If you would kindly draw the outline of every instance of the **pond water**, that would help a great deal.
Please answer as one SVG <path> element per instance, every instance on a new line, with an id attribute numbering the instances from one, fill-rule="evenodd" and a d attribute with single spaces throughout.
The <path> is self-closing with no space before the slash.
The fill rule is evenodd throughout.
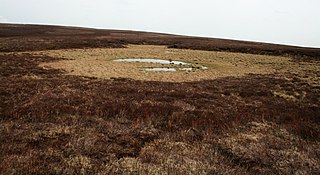
<path id="1" fill-rule="evenodd" d="M 209 69 L 207 67 L 203 66 L 199 66 L 195 67 L 191 65 L 191 63 L 184 62 L 180 61 L 167 60 L 157 59 L 149 59 L 137 58 L 134 58 L 130 59 L 117 59 L 112 61 L 117 62 L 129 62 L 136 63 L 134 62 L 141 63 L 148 63 L 165 64 L 169 64 L 183 66 L 185 67 L 153 67 L 145 68 L 145 70 L 150 71 L 164 71 L 168 72 L 177 71 L 190 71 L 198 69 L 203 70 Z"/>
<path id="2" fill-rule="evenodd" d="M 145 70 L 150 71 L 180 71 L 178 70 L 183 71 L 190 71 L 198 69 L 199 70 L 205 70 L 209 68 L 203 66 L 201 67 L 194 67 L 178 68 L 163 68 L 155 67 L 149 68 L 145 68 Z"/>
<path id="3" fill-rule="evenodd" d="M 166 71 L 170 72 L 171 71 L 177 71 L 177 68 L 145 68 L 145 70 L 150 71 Z"/>
<path id="4" fill-rule="evenodd" d="M 112 60 L 115 62 L 132 62 L 147 63 L 151 63 L 166 64 L 183 65 L 190 65 L 192 64 L 180 61 L 167 60 L 157 59 L 146 59 L 138 58 L 134 58 L 132 59 L 122 59 Z"/>

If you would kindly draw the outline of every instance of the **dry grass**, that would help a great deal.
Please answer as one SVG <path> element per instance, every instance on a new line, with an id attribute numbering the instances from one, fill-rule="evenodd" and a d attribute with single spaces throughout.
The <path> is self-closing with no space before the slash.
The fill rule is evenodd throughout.
<path id="1" fill-rule="evenodd" d="M 258 55 L 222 52 L 186 50 L 180 49 L 169 49 L 164 46 L 136 45 L 129 45 L 128 48 L 104 49 L 90 49 L 80 50 L 82 49 L 46 51 L 35 54 L 46 55 L 53 57 L 58 57 L 66 59 L 56 62 L 40 64 L 44 67 L 48 66 L 53 68 L 66 70 L 68 75 L 75 75 L 109 79 L 114 77 L 119 78 L 130 78 L 138 80 L 180 82 L 192 81 L 209 80 L 222 77 L 233 76 L 243 76 L 249 74 L 259 74 L 282 73 L 294 71 L 298 74 L 310 73 L 303 78 L 310 78 L 309 82 L 313 82 L 320 83 L 320 78 L 311 75 L 318 74 L 315 70 L 320 70 L 319 64 L 315 62 L 295 62 L 291 59 L 286 57 Z M 204 65 L 210 68 L 207 70 L 182 71 L 172 72 L 164 72 L 146 71 L 142 68 L 149 67 L 166 67 L 162 65 L 143 63 L 126 63 L 112 62 L 113 59 L 120 59 L 123 58 L 150 58 L 170 60 L 176 60 L 189 62 L 195 65 Z"/>
<path id="2" fill-rule="evenodd" d="M 310 144 L 308 148 L 301 146 L 308 143 L 292 135 L 285 130 L 272 123 L 263 123 L 251 122 L 244 127 L 238 128 L 237 132 L 227 134 L 219 139 L 210 139 L 192 143 L 181 141 L 175 141 L 169 138 L 156 140 L 144 146 L 137 158 L 123 158 L 116 161 L 106 167 L 105 173 L 118 174 L 278 174 L 315 174 L 320 171 L 318 153 L 319 155 L 319 143 L 314 144 Z"/>
<path id="3" fill-rule="evenodd" d="M 188 130 L 180 132 L 156 129 L 154 126 L 127 119 L 111 119 L 99 117 L 67 116 L 59 116 L 53 121 L 30 123 L 16 121 L 12 122 L 8 121 L 1 123 L 1 139 L 6 141 L 1 146 L 1 155 L 0 170 L 1 174 L 182 174 L 313 174 L 317 174 L 320 170 L 319 163 L 320 143 L 307 141 L 298 137 L 279 125 L 269 122 L 251 122 L 236 127 L 223 134 L 205 133 L 204 139 L 190 141 L 185 134 Z"/>
<path id="4" fill-rule="evenodd" d="M 273 174 L 277 173 L 284 174 L 315 174 L 320 171 L 318 154 L 319 156 L 319 143 L 314 144 L 306 142 L 291 134 L 286 130 L 278 126 L 271 123 L 264 123 L 250 122 L 246 128 L 242 128 L 240 132 L 223 139 L 219 140 L 220 151 L 224 154 L 229 156 L 236 163 L 242 166 L 247 166 L 248 169 L 256 174 Z M 308 143 L 308 147 L 303 146 Z"/>

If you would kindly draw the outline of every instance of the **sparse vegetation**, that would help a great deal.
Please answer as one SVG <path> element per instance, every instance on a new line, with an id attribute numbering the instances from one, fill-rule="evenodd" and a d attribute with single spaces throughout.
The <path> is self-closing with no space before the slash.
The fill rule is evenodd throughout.
<path id="1" fill-rule="evenodd" d="M 259 72 L 248 71 L 238 76 L 231 73 L 225 76 L 219 76 L 200 81 L 147 81 L 130 77 L 115 76 L 111 79 L 90 74 L 78 74 L 75 65 L 73 74 L 67 67 L 53 67 L 60 63 L 83 61 L 89 65 L 111 59 L 111 55 L 115 57 L 126 55 L 161 57 L 166 48 L 162 46 L 130 46 L 125 49 L 96 49 L 76 50 L 63 50 L 36 52 L 26 49 L 22 52 L 0 52 L 0 174 L 318 174 L 320 170 L 320 130 L 319 119 L 320 113 L 319 62 L 313 59 L 300 61 L 286 57 L 277 57 L 217 52 L 208 52 L 170 49 L 176 59 L 186 60 L 194 58 L 204 63 L 214 57 L 215 64 L 225 62 L 235 69 L 242 64 L 243 68 L 253 68 Z"/>

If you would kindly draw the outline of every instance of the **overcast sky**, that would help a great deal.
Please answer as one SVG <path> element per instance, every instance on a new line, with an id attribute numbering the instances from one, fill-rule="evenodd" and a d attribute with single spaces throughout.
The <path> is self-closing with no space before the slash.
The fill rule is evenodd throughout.
<path id="1" fill-rule="evenodd" d="M 320 0 L 0 0 L 0 22 L 19 23 L 53 24 L 75 26 L 81 26 L 112 29 L 122 29 L 163 32 L 168 33 L 223 38 L 280 43 L 303 46 L 320 47 Z"/>

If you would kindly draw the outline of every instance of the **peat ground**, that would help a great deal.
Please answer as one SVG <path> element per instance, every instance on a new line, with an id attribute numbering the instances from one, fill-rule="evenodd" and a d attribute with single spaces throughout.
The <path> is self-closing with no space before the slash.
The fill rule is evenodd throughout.
<path id="1" fill-rule="evenodd" d="M 67 75 L 64 70 L 42 67 L 38 64 L 64 60 L 63 59 L 44 55 L 34 55 L 30 53 L 4 52 L 0 54 L 0 158 L 0 174 L 296 174 L 316 174 L 320 172 L 320 88 L 318 82 L 311 83 L 305 80 L 305 76 L 320 77 L 318 70 L 308 74 L 294 73 L 253 74 L 237 77 L 224 77 L 205 81 L 185 82 L 168 82 L 146 81 L 123 78 L 103 79 L 83 76 Z M 29 36 L 28 30 L 22 29 L 23 36 L 14 36 L 22 45 L 24 36 Z M 34 49 L 15 47 L 11 51 Z M 57 48 L 63 47 L 56 43 Z"/>

